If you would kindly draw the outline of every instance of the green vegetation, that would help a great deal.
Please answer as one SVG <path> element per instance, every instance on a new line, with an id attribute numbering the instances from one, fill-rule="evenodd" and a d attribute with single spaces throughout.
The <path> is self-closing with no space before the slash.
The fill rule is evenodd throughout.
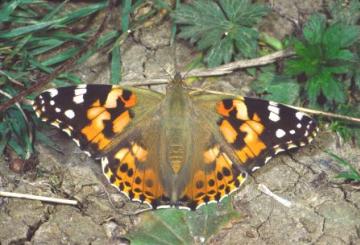
<path id="1" fill-rule="evenodd" d="M 243 57 L 247 58 L 256 57 L 258 46 L 257 42 L 259 34 L 254 26 L 267 14 L 269 10 L 265 5 L 259 4 L 254 4 L 249 0 L 222 0 L 218 1 L 200 0 L 188 5 L 186 4 L 179 5 L 173 15 L 176 24 L 180 24 L 181 31 L 178 36 L 182 38 L 189 39 L 191 43 L 196 43 L 197 49 L 207 52 L 204 60 L 210 68 Z"/>
<path id="2" fill-rule="evenodd" d="M 219 206 L 216 204 L 210 204 L 202 208 L 195 212 L 191 212 L 183 210 L 169 209 L 157 210 L 153 212 L 147 212 L 141 215 L 141 223 L 136 228 L 125 236 L 131 241 L 131 244 L 195 244 L 206 243 L 210 236 L 217 233 L 220 229 L 229 225 L 233 222 L 239 221 L 241 217 L 238 211 L 233 209 L 231 202 L 229 198 L 225 198 Z"/>
<path id="3" fill-rule="evenodd" d="M 359 182 L 360 180 L 360 175 L 359 171 L 354 168 L 349 162 L 342 158 L 330 152 L 326 151 L 326 153 L 330 155 L 338 164 L 344 168 L 344 171 L 337 175 L 337 179 L 338 178 L 350 181 L 355 181 Z"/>
<path id="4" fill-rule="evenodd" d="M 166 9 L 175 22 L 172 28 L 172 41 L 178 29 L 178 37 L 189 40 L 202 54 L 194 63 L 203 63 L 211 67 L 245 58 L 252 58 L 287 47 L 295 50 L 295 56 L 284 61 L 285 66 L 280 68 L 274 65 L 246 70 L 257 79 L 251 85 L 254 92 L 266 99 L 292 104 L 302 104 L 346 115 L 360 117 L 359 95 L 360 91 L 360 30 L 359 26 L 360 12 L 360 4 L 358 0 L 353 0 L 347 5 L 342 5 L 343 1 L 336 1 L 328 8 L 329 18 L 316 13 L 309 17 L 302 30 L 301 35 L 291 37 L 287 40 L 278 40 L 269 34 L 260 32 L 257 27 L 270 10 L 267 6 L 248 0 L 201 0 L 193 1 L 189 4 L 182 4 L 177 0 L 175 10 L 164 1 L 156 0 L 149 4 L 142 0 L 124 0 L 119 2 L 112 11 L 120 13 L 122 17 L 110 19 L 116 24 L 107 26 L 94 45 L 76 61 L 77 65 L 81 64 L 94 54 L 100 51 L 109 55 L 110 83 L 115 85 L 121 81 L 121 43 L 128 35 L 128 30 L 133 30 L 160 14 L 162 10 Z M 110 1 L 92 1 L 73 4 L 67 1 L 6 0 L 0 3 L 0 104 L 37 83 L 39 78 L 51 74 L 60 66 L 76 55 L 79 51 L 96 32 L 98 26 L 89 24 L 95 19 L 102 19 Z M 141 240 L 176 244 L 191 243 L 200 237 L 205 241 L 214 233 L 224 226 L 239 218 L 238 213 L 233 210 L 230 203 L 227 199 L 220 209 L 213 205 L 202 208 L 196 213 L 192 213 L 175 210 L 162 210 L 146 213 L 138 227 L 126 236 L 135 244 L 140 244 Z M 33 137 L 56 149 L 56 145 L 38 130 L 33 130 L 32 126 L 45 127 L 35 116 L 30 106 L 22 101 L 0 113 L 0 155 L 9 150 L 24 159 L 28 159 L 34 154 Z M 339 121 L 333 120 L 330 127 L 345 139 L 360 142 L 360 127 Z M 52 86 L 61 86 L 85 82 L 70 69 L 57 76 L 52 82 Z M 347 170 L 337 177 L 358 181 L 360 177 L 359 172 L 343 159 L 329 153 Z M 143 8 L 147 10 L 136 14 L 136 9 Z M 27 99 L 34 99 L 31 94 Z"/>

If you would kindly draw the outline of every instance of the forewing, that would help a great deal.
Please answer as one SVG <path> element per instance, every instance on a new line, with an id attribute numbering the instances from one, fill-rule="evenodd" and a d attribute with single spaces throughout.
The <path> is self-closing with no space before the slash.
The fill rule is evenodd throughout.
<path id="1" fill-rule="evenodd" d="M 128 87 L 105 85 L 79 85 L 59 88 L 55 88 L 44 91 L 34 99 L 33 107 L 38 117 L 42 120 L 59 128 L 69 135 L 80 147 L 83 150 L 89 153 L 94 157 L 98 157 L 110 147 L 114 138 L 118 138 L 123 133 L 124 129 L 134 125 L 150 111 L 156 108 L 163 96 L 153 91 Z"/>
<path id="2" fill-rule="evenodd" d="M 194 96 L 194 101 L 197 107 L 207 115 L 208 120 L 222 137 L 230 148 L 232 153 L 237 159 L 237 163 L 241 169 L 245 169 L 248 172 L 253 172 L 266 163 L 273 157 L 279 153 L 284 151 L 303 146 L 311 142 L 317 133 L 318 129 L 314 120 L 309 116 L 301 112 L 287 106 L 273 102 L 254 98 L 227 96 L 211 95 L 207 94 L 203 95 Z"/>

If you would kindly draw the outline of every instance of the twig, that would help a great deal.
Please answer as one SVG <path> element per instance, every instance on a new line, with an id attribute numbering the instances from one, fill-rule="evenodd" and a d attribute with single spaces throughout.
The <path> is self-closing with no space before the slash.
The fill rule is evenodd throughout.
<path id="1" fill-rule="evenodd" d="M 229 74 L 233 72 L 237 69 L 253 67 L 260 66 L 272 63 L 279 59 L 280 59 L 295 55 L 294 51 L 290 50 L 280 50 L 282 51 L 275 52 L 271 54 L 257 58 L 245 60 L 241 60 L 229 63 L 213 68 L 202 68 L 193 70 L 187 73 L 183 73 L 180 75 L 187 77 L 197 76 L 201 77 L 206 76 L 213 76 L 220 75 Z"/>
<path id="2" fill-rule="evenodd" d="M 360 118 L 352 117 L 344 115 L 337 114 L 328 112 L 321 111 L 307 108 L 291 106 L 289 104 L 288 106 L 303 112 L 315 115 L 322 116 L 344 120 L 353 122 L 360 123 Z"/>
<path id="3" fill-rule="evenodd" d="M 147 79 L 142 82 L 133 82 L 127 81 L 121 82 L 121 84 L 119 85 L 126 86 L 135 86 L 133 87 L 140 86 L 145 86 L 158 85 L 162 85 L 167 84 L 169 83 L 169 79 L 163 78 L 164 79 L 159 78 L 161 79 Z"/>
<path id="4" fill-rule="evenodd" d="M 314 115 L 323 116 L 331 118 L 334 118 L 343 120 L 358 123 L 360 123 L 360 118 L 352 117 L 344 115 L 327 112 L 302 107 L 298 107 L 290 105 L 285 105 L 292 108 L 303 112 L 306 113 Z M 235 96 L 239 97 L 239 95 L 234 94 L 230 93 L 226 93 L 218 91 L 210 90 L 206 90 L 199 88 L 190 88 L 195 91 L 193 92 L 196 93 L 204 93 L 202 92 L 215 94 L 222 95 Z"/>
<path id="5" fill-rule="evenodd" d="M 30 94 L 41 88 L 61 74 L 62 72 L 66 71 L 69 67 L 73 66 L 78 59 L 89 50 L 98 39 L 101 34 L 105 28 L 107 23 L 110 18 L 111 14 L 110 15 L 113 5 L 113 1 L 109 0 L 109 5 L 107 11 L 108 12 L 105 16 L 95 35 L 91 37 L 85 46 L 73 57 L 65 62 L 60 66 L 55 69 L 50 75 L 40 78 L 39 82 L 25 90 L 21 91 L 21 92 L 11 99 L 0 105 L 0 112 L 5 110 L 14 104 L 20 101 L 25 97 Z"/>
<path id="6" fill-rule="evenodd" d="M 33 200 L 37 200 L 45 202 L 49 202 L 53 203 L 71 205 L 78 205 L 78 201 L 74 200 L 65 199 L 48 197 L 35 195 L 18 193 L 12 192 L 8 192 L 0 191 L 0 196 L 5 197 L 21 198 L 26 199 Z"/>
<path id="7" fill-rule="evenodd" d="M 272 192 L 263 184 L 259 184 L 258 187 L 259 190 L 265 194 L 271 197 L 286 207 L 290 208 L 292 205 L 292 203 L 290 201 L 283 198 L 277 195 Z"/>

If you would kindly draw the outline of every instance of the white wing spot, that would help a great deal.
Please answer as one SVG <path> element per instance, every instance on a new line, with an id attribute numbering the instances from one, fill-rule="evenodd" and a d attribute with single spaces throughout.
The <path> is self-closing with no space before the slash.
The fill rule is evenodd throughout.
<path id="1" fill-rule="evenodd" d="M 42 99 L 40 101 L 41 106 L 42 105 L 46 102 Z"/>
<path id="2" fill-rule="evenodd" d="M 73 98 L 73 102 L 77 104 L 80 104 L 84 102 L 84 98 L 83 95 L 78 95 Z"/>
<path id="3" fill-rule="evenodd" d="M 83 89 L 87 88 L 87 84 L 80 84 L 82 85 L 78 85 L 77 88 L 79 89 Z"/>
<path id="4" fill-rule="evenodd" d="M 301 123 L 298 123 L 297 126 L 297 128 L 301 128 L 302 127 Z"/>
<path id="5" fill-rule="evenodd" d="M 276 106 L 278 106 L 278 103 L 271 101 L 269 101 L 269 105 Z"/>
<path id="6" fill-rule="evenodd" d="M 75 145 L 80 146 L 80 143 L 78 139 L 73 139 L 73 141 L 77 144 Z"/>
<path id="7" fill-rule="evenodd" d="M 305 114 L 301 112 L 296 112 L 296 114 L 295 115 L 298 120 L 302 120 L 302 119 Z"/>
<path id="8" fill-rule="evenodd" d="M 91 156 L 90 152 L 86 151 L 83 151 L 87 156 L 91 157 Z"/>
<path id="9" fill-rule="evenodd" d="M 74 111 L 69 109 L 70 110 L 65 111 L 65 113 L 64 113 L 66 117 L 70 118 L 68 119 L 72 119 L 76 116 L 75 115 Z"/>
<path id="10" fill-rule="evenodd" d="M 71 136 L 71 130 L 69 128 L 66 128 L 62 129 L 63 131 L 64 132 L 68 135 Z"/>
<path id="11" fill-rule="evenodd" d="M 270 160 L 273 158 L 270 156 L 265 159 L 265 164 Z"/>
<path id="12" fill-rule="evenodd" d="M 292 135 L 293 135 L 297 132 L 295 130 L 291 130 L 288 132 Z"/>
<path id="13" fill-rule="evenodd" d="M 270 105 L 268 106 L 268 110 L 277 114 L 279 114 L 280 110 L 280 108 L 276 106 Z"/>
<path id="14" fill-rule="evenodd" d="M 51 123 L 52 125 L 58 128 L 60 128 L 60 125 L 58 121 L 55 121 Z"/>
<path id="15" fill-rule="evenodd" d="M 50 89 L 46 91 L 49 93 L 50 93 L 50 97 L 52 98 L 58 95 L 58 90 L 56 89 Z"/>
<path id="16" fill-rule="evenodd" d="M 299 147 L 298 146 L 294 144 L 288 144 L 287 149 L 291 149 Z"/>
<path id="17" fill-rule="evenodd" d="M 269 117 L 270 120 L 274 122 L 276 122 L 280 120 L 280 119 L 279 115 L 275 114 L 274 112 L 270 112 Z"/>
<path id="18" fill-rule="evenodd" d="M 280 148 L 275 149 L 275 153 L 274 151 L 275 155 L 279 153 L 284 151 L 284 149 Z"/>
<path id="19" fill-rule="evenodd" d="M 56 106 L 55 111 L 58 113 L 62 112 L 61 111 L 61 109 L 57 107 Z"/>
<path id="20" fill-rule="evenodd" d="M 286 135 L 286 132 L 285 131 L 281 129 L 277 129 L 276 132 L 276 136 L 277 138 L 281 138 Z"/>
<path id="21" fill-rule="evenodd" d="M 55 101 L 53 100 L 51 100 L 50 103 L 50 105 L 53 105 L 51 106 L 55 105 Z"/>
<path id="22" fill-rule="evenodd" d="M 251 171 L 254 172 L 261 167 L 257 166 L 256 166 L 252 168 Z M 265 161 L 266 163 L 266 160 Z"/>
<path id="23" fill-rule="evenodd" d="M 74 93 L 76 94 L 74 95 L 81 95 L 86 93 L 87 89 L 85 88 L 81 88 L 79 89 L 75 89 Z"/>

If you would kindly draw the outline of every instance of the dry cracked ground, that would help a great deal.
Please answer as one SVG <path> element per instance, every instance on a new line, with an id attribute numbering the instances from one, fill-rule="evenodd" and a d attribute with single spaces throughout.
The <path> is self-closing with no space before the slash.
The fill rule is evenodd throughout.
<path id="1" fill-rule="evenodd" d="M 359 169 L 360 149 L 344 143 L 334 134 L 323 128 L 313 144 L 291 154 L 284 154 L 274 159 L 251 178 L 238 193 L 233 194 L 232 199 L 235 208 L 242 216 L 241 220 L 223 229 L 208 240 L 208 244 L 277 244 L 360 244 L 360 192 L 350 185 L 342 183 L 335 177 L 341 169 L 338 165 L 324 150 L 329 151 L 343 157 Z M 58 151 L 37 143 L 36 148 L 39 153 L 39 164 L 36 171 L 21 175 L 11 172 L 6 161 L 0 158 L 0 190 L 56 197 L 74 198 L 81 202 L 80 206 L 55 205 L 34 201 L 5 198 L 0 198 L 0 244 L 124 244 L 122 237 L 139 222 L 140 217 L 128 214 L 141 208 L 138 204 L 130 203 L 125 197 L 110 186 L 102 175 L 99 163 L 89 158 L 78 150 L 73 142 L 55 130 L 45 131 L 58 146 Z M 152 28 L 137 32 L 123 46 L 124 80 L 141 81 L 151 78 L 169 77 L 163 70 L 172 72 L 174 59 L 172 50 L 169 46 L 170 28 L 169 22 Z M 247 86 L 252 80 L 240 71 L 229 76 L 202 80 L 195 83 L 206 87 L 234 93 L 252 95 Z M 79 68 L 79 73 L 86 82 L 106 83 L 109 78 L 107 55 L 99 54 L 90 59 L 84 67 Z M 269 24 L 263 28 L 280 38 L 291 31 L 291 24 L 288 20 L 277 15 L 271 15 Z M 186 44 L 179 42 L 177 48 L 177 56 L 180 64 L 188 64 L 195 54 Z M 275 194 L 291 202 L 293 206 L 287 207 L 258 190 L 258 184 L 264 184 Z M 295 18 L 299 16 L 298 10 L 286 1 L 278 1 L 280 10 Z M 302 1 L 299 5 L 310 12 L 321 7 L 316 1 Z M 162 90 L 165 88 L 153 86 L 154 89 Z"/>

